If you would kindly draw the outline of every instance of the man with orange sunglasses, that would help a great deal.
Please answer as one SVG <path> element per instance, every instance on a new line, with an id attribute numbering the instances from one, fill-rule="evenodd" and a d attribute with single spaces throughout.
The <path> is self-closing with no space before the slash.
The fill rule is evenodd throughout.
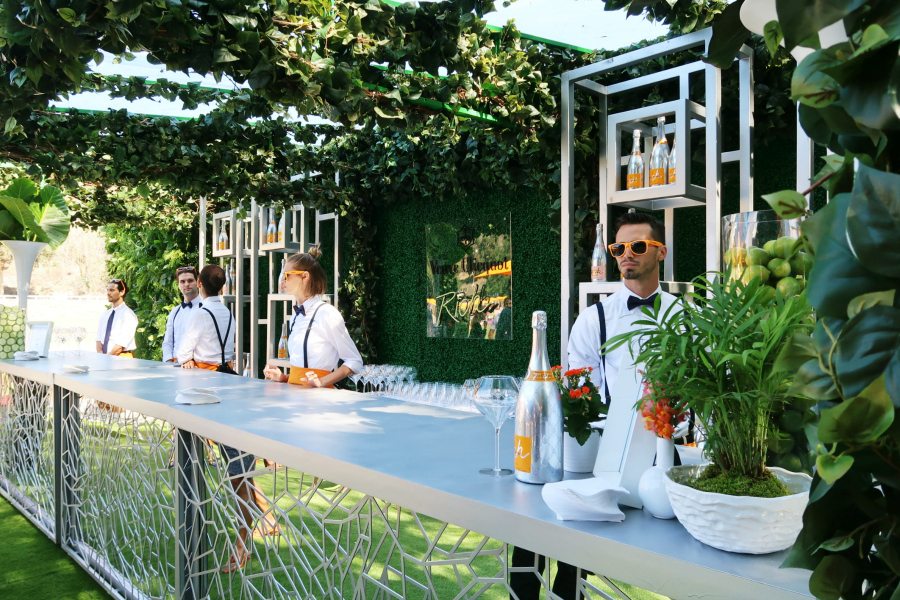
<path id="1" fill-rule="evenodd" d="M 623 284 L 616 292 L 582 311 L 572 328 L 568 343 L 568 369 L 592 367 L 591 377 L 598 390 L 604 390 L 607 405 L 610 399 L 608 382 L 614 382 L 619 376 L 634 372 L 635 366 L 628 347 L 623 346 L 602 355 L 600 349 L 604 341 L 634 328 L 634 323 L 644 317 L 641 307 L 652 306 L 659 298 L 662 315 L 675 300 L 674 296 L 662 291 L 659 284 L 659 267 L 667 253 L 664 226 L 649 214 L 629 212 L 618 219 L 615 225 L 617 242 L 608 245 L 609 252 L 617 261 Z M 575 566 L 559 561 L 551 590 L 558 596 L 567 600 L 576 598 L 577 570 Z M 536 600 L 539 596 L 541 583 L 530 571 L 510 574 L 510 586 L 520 600 Z M 513 566 L 533 566 L 541 571 L 544 567 L 544 559 L 529 551 L 516 547 L 513 553 Z"/>

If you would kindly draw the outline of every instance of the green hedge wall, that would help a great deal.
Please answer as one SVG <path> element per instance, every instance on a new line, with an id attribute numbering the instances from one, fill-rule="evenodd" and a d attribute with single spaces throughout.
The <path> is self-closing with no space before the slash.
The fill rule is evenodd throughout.
<path id="1" fill-rule="evenodd" d="M 560 249 L 559 238 L 548 219 L 551 211 L 548 201 L 538 199 L 527 192 L 484 191 L 472 194 L 457 202 L 432 202 L 425 198 L 396 201 L 379 214 L 373 226 L 377 228 L 377 251 L 382 261 L 382 272 L 378 273 L 378 302 L 380 321 L 375 325 L 378 361 L 385 363 L 417 366 L 420 380 L 457 382 L 487 374 L 509 374 L 522 376 L 526 372 L 531 346 L 530 316 L 535 309 L 548 312 L 548 350 L 553 364 L 559 362 L 559 281 Z M 495 221 L 511 214 L 512 254 L 513 340 L 454 339 L 428 338 L 426 332 L 425 226 L 430 223 L 447 222 L 460 226 L 471 220 Z"/>

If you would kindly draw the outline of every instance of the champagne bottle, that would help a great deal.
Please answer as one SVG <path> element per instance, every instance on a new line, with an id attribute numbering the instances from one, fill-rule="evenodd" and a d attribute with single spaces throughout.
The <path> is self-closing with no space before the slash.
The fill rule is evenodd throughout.
<path id="1" fill-rule="evenodd" d="M 235 265 L 234 258 L 229 261 L 229 269 L 226 277 L 230 280 L 230 284 L 229 289 L 232 294 L 236 294 L 237 291 L 236 288 Z"/>
<path id="2" fill-rule="evenodd" d="M 286 223 L 286 217 L 287 211 L 282 211 L 278 226 L 277 235 L 277 242 L 284 242 L 284 235 Z"/>
<path id="3" fill-rule="evenodd" d="M 269 244 L 275 243 L 277 239 L 277 229 L 275 221 L 275 208 L 269 210 L 269 217 L 266 235 L 266 243 Z"/>
<path id="4" fill-rule="evenodd" d="M 247 377 L 251 377 L 250 362 L 250 353 L 244 353 L 243 358 L 243 365 L 242 376 Z"/>
<path id="5" fill-rule="evenodd" d="M 535 311 L 532 316 L 533 341 L 528 373 L 520 389 L 516 407 L 514 447 L 515 451 L 514 465 L 516 478 L 523 482 L 540 484 L 559 481 L 563 479 L 563 418 L 560 394 L 551 372 L 547 353 L 546 338 L 547 317 L 545 311 Z"/>
<path id="6" fill-rule="evenodd" d="M 286 266 L 286 259 L 282 259 L 281 264 L 281 270 L 278 279 L 276 293 L 282 293 L 283 289 L 283 285 L 285 276 L 284 273 Z"/>
<path id="7" fill-rule="evenodd" d="M 673 139 L 672 147 L 671 152 L 669 155 L 668 164 L 668 172 L 667 183 L 670 184 L 676 183 L 676 167 L 677 161 L 675 140 Z"/>
<path id="8" fill-rule="evenodd" d="M 606 281 L 606 252 L 604 246 L 603 226 L 597 223 L 596 230 L 596 240 L 591 259 L 591 282 L 597 282 Z"/>
<path id="9" fill-rule="evenodd" d="M 288 324 L 285 320 L 282 327 L 281 337 L 278 344 L 277 351 L 277 359 L 288 359 Z"/>
<path id="10" fill-rule="evenodd" d="M 627 167 L 626 190 L 637 189 L 643 187 L 644 169 L 644 162 L 640 150 L 641 131 L 638 129 L 633 130 L 633 146 Z"/>
<path id="11" fill-rule="evenodd" d="M 220 227 L 220 231 L 217 242 L 218 246 L 218 250 L 227 250 L 229 246 L 229 239 L 228 234 L 226 230 L 226 226 L 224 222 L 222 222 Z"/>
<path id="12" fill-rule="evenodd" d="M 660 116 L 657 121 L 658 137 L 651 154 L 649 170 L 649 185 L 653 186 L 666 185 L 666 174 L 668 166 L 668 157 L 669 155 L 668 144 L 665 133 L 665 117 Z"/>
<path id="13" fill-rule="evenodd" d="M 232 262 L 233 261 L 229 260 L 225 270 L 225 280 L 222 292 L 225 295 L 230 295 L 233 290 L 233 279 L 231 274 Z"/>

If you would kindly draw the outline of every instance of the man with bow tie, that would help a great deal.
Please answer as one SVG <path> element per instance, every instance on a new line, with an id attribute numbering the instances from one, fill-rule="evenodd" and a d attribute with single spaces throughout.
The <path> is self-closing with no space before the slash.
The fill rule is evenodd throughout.
<path id="1" fill-rule="evenodd" d="M 184 266 L 176 269 L 176 278 L 183 300 L 172 309 L 168 315 L 162 347 L 163 362 L 177 362 L 177 353 L 178 345 L 183 339 L 192 313 L 202 305 L 199 296 L 197 281 L 198 276 L 196 267 L 191 266 Z"/>
<path id="2" fill-rule="evenodd" d="M 609 252 L 616 259 L 622 278 L 622 286 L 616 292 L 584 310 L 577 319 L 571 331 L 567 347 L 568 369 L 592 367 L 591 377 L 598 390 L 604 390 L 607 404 L 611 401 L 608 384 L 624 373 L 634 373 L 635 366 L 628 347 L 622 346 L 601 356 L 600 348 L 604 341 L 633 328 L 636 321 L 646 317 L 641 308 L 654 305 L 657 299 L 662 303 L 661 314 L 675 301 L 675 297 L 661 290 L 659 283 L 659 266 L 667 254 L 664 226 L 651 215 L 633 212 L 629 212 L 618 219 L 615 225 L 616 242 L 608 245 Z M 577 568 L 559 560 L 552 590 L 560 598 L 568 600 L 576 598 Z M 531 572 L 511 573 L 510 584 L 519 600 L 536 600 L 539 596 L 540 582 Z M 516 547 L 513 554 L 513 566 L 536 565 L 543 570 L 543 560 L 529 551 Z"/>
<path id="3" fill-rule="evenodd" d="M 601 342 L 632 329 L 635 322 L 646 317 L 643 312 L 643 306 L 652 306 L 658 298 L 661 303 L 660 314 L 664 314 L 676 297 L 661 290 L 659 283 L 659 266 L 667 254 L 664 226 L 649 214 L 629 212 L 616 221 L 616 242 L 607 247 L 617 262 L 622 278 L 622 287 L 611 295 L 584 310 L 579 316 L 571 331 L 568 344 L 568 369 L 592 366 L 592 379 L 599 389 L 604 390 L 608 401 L 610 384 L 625 370 L 633 371 L 635 367 L 629 348 L 622 346 L 601 356 L 600 350 Z"/>

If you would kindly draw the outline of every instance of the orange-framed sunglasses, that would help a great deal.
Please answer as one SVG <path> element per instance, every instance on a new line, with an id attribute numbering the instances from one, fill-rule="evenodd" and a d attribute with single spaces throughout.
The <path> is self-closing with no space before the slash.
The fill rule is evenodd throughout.
<path id="1" fill-rule="evenodd" d="M 306 272 L 306 270 L 288 270 L 283 272 L 283 275 L 287 276 L 288 275 L 297 275 Z"/>
<path id="2" fill-rule="evenodd" d="M 630 242 L 614 243 L 608 245 L 608 250 L 613 257 L 621 257 L 625 252 L 629 248 L 634 255 L 642 255 L 646 253 L 650 247 L 664 247 L 663 243 L 653 240 L 635 240 Z"/>

